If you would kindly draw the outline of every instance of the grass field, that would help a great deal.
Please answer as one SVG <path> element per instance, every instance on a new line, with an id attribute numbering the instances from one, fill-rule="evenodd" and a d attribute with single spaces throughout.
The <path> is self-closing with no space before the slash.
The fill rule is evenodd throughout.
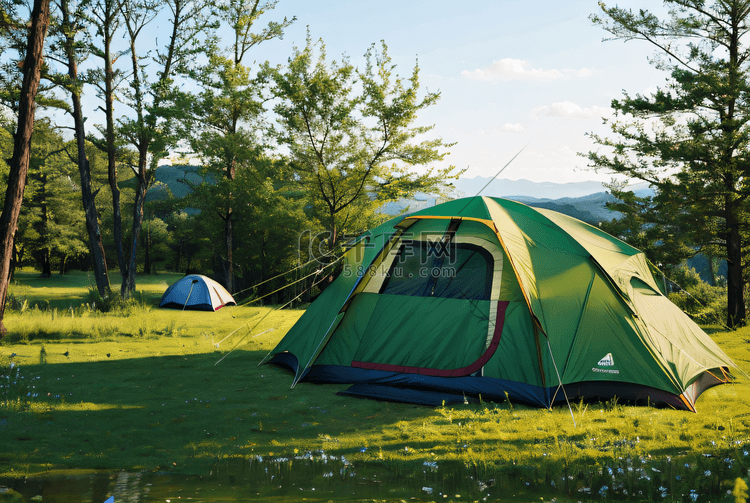
<path id="1" fill-rule="evenodd" d="M 165 310 L 154 307 L 165 287 L 180 276 L 163 274 L 138 278 L 139 300 L 112 313 L 101 313 L 86 305 L 90 279 L 83 273 L 40 280 L 32 270 L 19 273 L 10 291 L 17 309 L 8 312 L 4 321 L 10 335 L 0 344 L 0 478 L 47 477 L 57 474 L 135 471 L 195 475 L 205 474 L 238 460 L 273 460 L 276 464 L 302 460 L 335 459 L 347 466 L 378 466 L 391 473 L 469 471 L 476 482 L 476 499 L 505 484 L 520 492 L 575 499 L 604 498 L 664 501 L 735 501 L 737 479 L 750 477 L 750 380 L 741 376 L 732 384 L 711 388 L 698 399 L 698 413 L 624 405 L 613 401 L 542 410 L 509 403 L 482 403 L 436 408 L 354 399 L 335 395 L 348 385 L 313 385 L 302 382 L 291 390 L 292 375 L 284 369 L 258 364 L 303 312 L 250 306 L 229 307 L 214 313 Z M 750 328 L 734 332 L 717 332 L 711 336 L 746 372 L 750 372 Z"/>

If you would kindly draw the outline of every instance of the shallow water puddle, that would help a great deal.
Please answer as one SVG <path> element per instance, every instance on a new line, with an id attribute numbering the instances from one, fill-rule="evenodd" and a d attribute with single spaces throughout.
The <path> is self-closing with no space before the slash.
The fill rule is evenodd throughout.
<path id="1" fill-rule="evenodd" d="M 52 502 L 79 503 L 101 503 L 113 496 L 115 503 L 250 501 L 254 502 L 307 501 L 493 501 L 509 488 L 507 484 L 496 484 L 494 480 L 478 480 L 464 464 L 438 468 L 437 464 L 427 462 L 418 467 L 392 469 L 393 464 L 359 463 L 355 466 L 342 457 L 333 457 L 318 453 L 290 459 L 285 458 L 266 460 L 259 457 L 246 459 L 229 459 L 218 462 L 209 474 L 201 476 L 164 473 L 128 472 L 79 476 L 0 480 L 0 485 L 16 490 L 27 501 Z M 519 493 L 515 496 L 522 501 L 540 501 L 540 497 Z M 509 492 L 502 500 L 515 499 Z"/>

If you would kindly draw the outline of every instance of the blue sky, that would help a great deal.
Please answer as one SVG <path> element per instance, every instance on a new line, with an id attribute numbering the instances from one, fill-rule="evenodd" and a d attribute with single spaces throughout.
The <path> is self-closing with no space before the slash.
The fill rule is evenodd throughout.
<path id="1" fill-rule="evenodd" d="M 449 143 L 456 142 L 446 159 L 449 164 L 468 169 L 465 176 L 492 176 L 524 146 L 524 152 L 502 173 L 501 178 L 561 182 L 611 179 L 611 175 L 586 170 L 586 160 L 575 154 L 596 148 L 585 133 L 592 132 L 606 133 L 601 117 L 609 116 L 611 99 L 621 97 L 623 88 L 631 94 L 646 92 L 663 84 L 667 75 L 654 69 L 646 60 L 655 50 L 644 42 L 601 41 L 608 33 L 591 23 L 588 17 L 599 9 L 596 1 L 546 0 L 501 1 L 479 0 L 452 1 L 392 0 L 281 0 L 266 19 L 296 16 L 298 21 L 288 29 L 283 40 L 265 43 L 254 55 L 259 59 L 284 64 L 293 44 L 303 48 L 308 26 L 313 39 L 321 38 L 326 44 L 329 59 L 339 59 L 344 52 L 356 66 L 362 62 L 362 56 L 370 44 L 385 40 L 400 75 L 407 77 L 416 61 L 420 64 L 422 89 L 441 92 L 441 100 L 418 119 L 422 125 L 435 124 L 434 134 Z M 639 7 L 635 1 L 620 3 L 621 7 Z M 640 5 L 660 7 L 658 3 L 642 1 Z"/>

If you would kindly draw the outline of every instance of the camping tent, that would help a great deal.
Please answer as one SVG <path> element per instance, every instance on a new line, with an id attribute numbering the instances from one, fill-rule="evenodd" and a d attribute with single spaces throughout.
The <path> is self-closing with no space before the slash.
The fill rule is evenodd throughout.
<path id="1" fill-rule="evenodd" d="M 196 310 L 215 311 L 226 305 L 237 304 L 231 294 L 221 285 L 208 277 L 200 275 L 187 275 L 169 286 L 160 300 L 159 307 Z"/>
<path id="2" fill-rule="evenodd" d="M 317 298 L 264 361 L 288 365 L 296 373 L 294 381 L 353 383 L 344 394 L 437 405 L 480 395 L 486 400 L 510 399 L 546 407 L 566 400 L 617 397 L 628 401 L 657 403 L 695 411 L 695 401 L 706 388 L 729 381 L 729 367 L 738 368 L 713 340 L 663 294 L 657 271 L 640 251 L 594 227 L 559 213 L 489 196 L 454 200 L 390 221 L 361 235 L 346 253 L 341 275 Z"/>

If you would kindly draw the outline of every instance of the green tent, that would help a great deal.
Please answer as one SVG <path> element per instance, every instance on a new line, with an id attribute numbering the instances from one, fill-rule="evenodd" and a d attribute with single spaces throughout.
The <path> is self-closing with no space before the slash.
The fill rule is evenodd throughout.
<path id="1" fill-rule="evenodd" d="M 642 252 L 592 226 L 562 214 L 498 198 L 476 197 L 451 201 L 392 220 L 361 235 L 345 255 L 343 272 L 311 305 L 264 361 L 290 366 L 295 373 L 294 385 L 299 381 L 352 383 L 346 394 L 437 405 L 480 395 L 486 400 L 506 398 L 547 407 L 566 400 L 616 397 L 633 402 L 660 404 L 695 411 L 695 401 L 706 388 L 729 381 L 729 367 L 738 367 L 692 320 L 667 299 L 653 273 L 657 272 Z"/>

